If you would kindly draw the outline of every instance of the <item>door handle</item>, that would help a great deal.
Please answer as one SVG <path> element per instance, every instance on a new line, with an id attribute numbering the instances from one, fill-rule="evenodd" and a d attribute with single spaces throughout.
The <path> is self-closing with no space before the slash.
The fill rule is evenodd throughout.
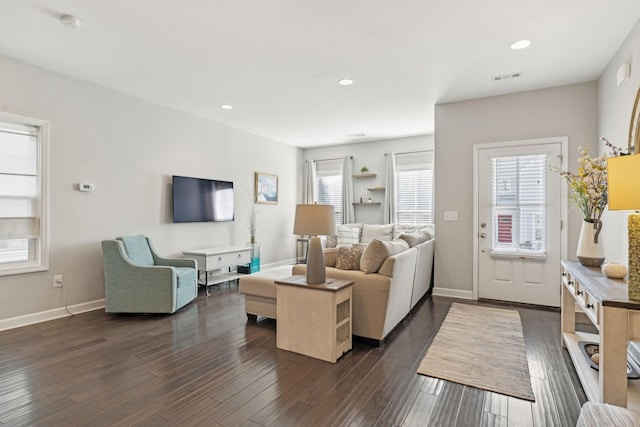
<path id="1" fill-rule="evenodd" d="M 484 239 L 485 237 L 486 239 L 486 233 L 480 233 L 479 237 Z"/>

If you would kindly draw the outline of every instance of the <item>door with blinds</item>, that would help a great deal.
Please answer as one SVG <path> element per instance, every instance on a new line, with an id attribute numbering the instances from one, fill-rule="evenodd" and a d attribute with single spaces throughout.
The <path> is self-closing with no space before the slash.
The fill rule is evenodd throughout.
<path id="1" fill-rule="evenodd" d="M 528 141 L 530 145 L 522 145 L 484 148 L 477 150 L 477 238 L 477 282 L 479 298 L 508 301 L 556 307 L 560 305 L 560 287 L 557 276 L 560 269 L 561 251 L 561 180 L 559 174 L 549 172 L 549 165 L 561 166 L 562 142 L 538 141 Z"/>

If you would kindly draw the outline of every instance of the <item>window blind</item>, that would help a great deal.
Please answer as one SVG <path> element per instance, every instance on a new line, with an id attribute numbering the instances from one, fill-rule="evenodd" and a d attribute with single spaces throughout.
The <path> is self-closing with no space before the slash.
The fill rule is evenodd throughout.
<path id="1" fill-rule="evenodd" d="M 342 205 L 341 201 L 342 197 L 342 159 L 334 159 L 330 160 L 322 160 L 316 161 L 316 170 L 317 202 L 321 204 L 333 205 L 336 222 L 337 224 L 341 222 Z"/>
<path id="2" fill-rule="evenodd" d="M 547 162 L 546 155 L 526 155 L 528 156 L 496 157 L 491 159 L 491 207 L 492 229 L 491 244 L 492 252 L 499 253 L 526 253 L 543 255 L 546 249 L 545 210 L 546 205 L 545 188 L 546 169 Z"/>
<path id="3" fill-rule="evenodd" d="M 39 207 L 38 152 L 38 127 L 11 123 L 0 123 L 0 239 L 12 239 L 37 237 L 39 233 L 39 226 L 40 222 L 38 217 Z"/>
<path id="4" fill-rule="evenodd" d="M 395 155 L 396 175 L 395 185 L 396 195 L 396 208 L 397 222 L 403 224 L 423 225 L 432 223 L 433 201 L 432 193 L 433 185 L 433 152 L 419 152 Z"/>

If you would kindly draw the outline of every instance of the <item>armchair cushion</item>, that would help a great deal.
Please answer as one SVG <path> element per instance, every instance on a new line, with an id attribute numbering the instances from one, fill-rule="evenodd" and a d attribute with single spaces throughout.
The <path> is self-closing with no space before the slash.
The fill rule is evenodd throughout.
<path id="1" fill-rule="evenodd" d="M 135 236 L 128 236 L 119 238 L 123 243 L 127 256 L 136 264 L 149 266 L 155 264 L 153 257 L 147 238 L 143 235 L 137 235 Z"/>

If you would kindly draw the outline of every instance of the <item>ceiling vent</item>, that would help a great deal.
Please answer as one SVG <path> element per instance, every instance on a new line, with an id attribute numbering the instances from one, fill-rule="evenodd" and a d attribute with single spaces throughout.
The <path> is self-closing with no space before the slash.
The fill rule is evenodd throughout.
<path id="1" fill-rule="evenodd" d="M 492 79 L 495 81 L 499 81 L 511 79 L 520 77 L 523 74 L 520 72 L 514 72 L 516 73 L 503 74 L 505 75 L 492 76 Z"/>

